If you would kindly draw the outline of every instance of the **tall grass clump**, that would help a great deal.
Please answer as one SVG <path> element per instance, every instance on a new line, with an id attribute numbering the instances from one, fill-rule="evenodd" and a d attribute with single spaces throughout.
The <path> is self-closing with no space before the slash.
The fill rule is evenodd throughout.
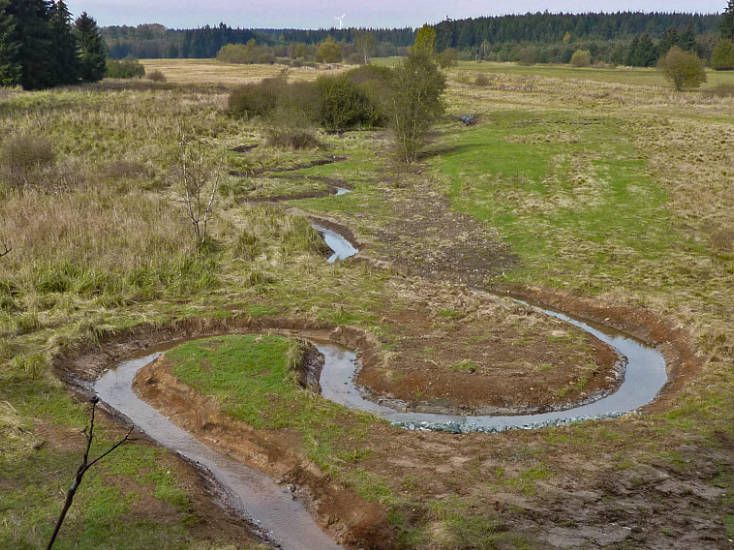
<path id="1" fill-rule="evenodd" d="M 187 292 L 186 287 L 199 288 L 216 285 L 217 263 L 215 258 L 198 253 L 189 240 L 180 238 L 190 230 L 185 219 L 175 206 L 158 196 L 142 193 L 119 195 L 107 188 L 87 188 L 53 195 L 32 189 L 10 192 L 0 206 L 0 214 L 8 235 L 12 235 L 13 252 L 0 262 L 0 280 L 13 291 L 4 293 L 6 304 L 16 303 L 20 293 L 52 294 L 73 293 L 82 297 L 106 296 L 110 298 L 147 299 L 166 293 Z"/>
<path id="2" fill-rule="evenodd" d="M 267 144 L 273 147 L 294 149 L 292 150 L 315 149 L 323 147 L 323 145 L 314 134 L 312 131 L 305 129 L 297 129 L 275 126 L 268 131 Z"/>
<path id="3" fill-rule="evenodd" d="M 42 136 L 34 135 L 16 135 L 8 138 L 2 145 L 0 149 L 0 174 L 4 181 L 11 186 L 16 186 L 38 183 L 41 174 L 47 169 L 53 165 L 56 159 L 56 155 L 51 141 Z"/>
<path id="4" fill-rule="evenodd" d="M 268 205 L 253 206 L 247 211 L 241 231 L 234 248 L 235 257 L 251 261 L 261 256 L 271 259 L 285 259 L 308 254 L 323 255 L 329 250 L 320 235 L 311 226 L 307 219 L 298 216 L 286 215 L 280 207 Z"/>

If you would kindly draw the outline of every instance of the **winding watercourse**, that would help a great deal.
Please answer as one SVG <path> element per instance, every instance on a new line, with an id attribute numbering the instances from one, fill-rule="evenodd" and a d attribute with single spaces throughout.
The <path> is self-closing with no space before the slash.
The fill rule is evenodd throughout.
<path id="1" fill-rule="evenodd" d="M 503 415 L 467 416 L 413 412 L 390 407 L 372 400 L 354 381 L 361 365 L 355 352 L 333 343 L 313 342 L 326 359 L 319 378 L 323 397 L 349 408 L 374 414 L 407 429 L 446 431 L 454 433 L 501 431 L 514 428 L 530 429 L 588 419 L 618 416 L 635 410 L 655 399 L 667 380 L 666 362 L 658 350 L 605 327 L 596 326 L 555 311 L 543 309 L 544 313 L 570 324 L 604 342 L 618 353 L 624 365 L 624 380 L 615 392 L 564 410 L 513 416 Z M 304 504 L 294 497 L 290 490 L 279 485 L 268 476 L 207 446 L 138 397 L 133 390 L 133 382 L 138 372 L 160 356 L 159 352 L 121 363 L 98 379 L 91 388 L 106 405 L 161 445 L 173 451 L 206 473 L 224 492 L 223 503 L 257 526 L 265 538 L 281 548 L 291 549 L 328 549 L 341 547 L 320 528 Z M 359 251 L 351 241 L 336 230 L 314 222 L 313 226 L 322 236 L 333 253 L 328 259 L 329 263 L 355 256 Z"/>

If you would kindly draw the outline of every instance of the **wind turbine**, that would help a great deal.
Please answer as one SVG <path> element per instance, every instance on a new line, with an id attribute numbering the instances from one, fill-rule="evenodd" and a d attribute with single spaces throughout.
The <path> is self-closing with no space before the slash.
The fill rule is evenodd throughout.
<path id="1" fill-rule="evenodd" d="M 346 14 L 342 14 L 341 16 L 335 16 L 334 19 L 339 21 L 339 28 L 341 31 L 343 27 L 343 23 L 345 16 L 346 18 Z"/>

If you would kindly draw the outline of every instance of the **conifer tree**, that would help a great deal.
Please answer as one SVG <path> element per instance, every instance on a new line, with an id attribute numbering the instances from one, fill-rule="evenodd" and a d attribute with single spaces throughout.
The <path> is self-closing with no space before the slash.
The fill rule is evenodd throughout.
<path id="1" fill-rule="evenodd" d="M 50 4 L 47 0 L 10 0 L 4 12 L 14 18 L 14 27 L 11 40 L 19 44 L 17 61 L 21 67 L 20 83 L 24 89 L 40 89 L 55 86 L 54 72 L 52 68 L 53 58 L 51 54 L 52 42 L 52 35 L 49 22 Z"/>
<path id="2" fill-rule="evenodd" d="M 64 1 L 60 0 L 50 9 L 50 22 L 52 37 L 53 68 L 55 75 L 56 84 L 71 84 L 77 82 L 79 77 L 79 58 L 76 38 L 73 32 L 71 15 Z"/>
<path id="3" fill-rule="evenodd" d="M 660 42 L 658 46 L 659 55 L 662 56 L 666 55 L 669 50 L 674 46 L 680 46 L 680 38 L 678 32 L 676 28 L 673 27 L 668 29 L 663 37 Z"/>
<path id="4" fill-rule="evenodd" d="M 106 71 L 106 47 L 95 20 L 89 16 L 85 11 L 75 22 L 75 33 L 79 48 L 79 75 L 82 80 L 88 82 L 95 82 L 104 78 Z"/>
<path id="5" fill-rule="evenodd" d="M 721 23 L 720 29 L 722 38 L 734 41 L 734 0 L 728 0 L 728 4 L 723 13 Z"/>
<path id="6" fill-rule="evenodd" d="M 679 38 L 679 45 L 682 49 L 686 51 L 695 52 L 697 44 L 696 43 L 696 35 L 692 25 L 688 25 L 684 31 Z"/>
<path id="7" fill-rule="evenodd" d="M 19 84 L 22 73 L 22 68 L 19 59 L 21 44 L 18 40 L 15 30 L 15 21 L 14 17 L 8 9 L 11 0 L 0 0 L 0 86 L 14 86 Z"/>

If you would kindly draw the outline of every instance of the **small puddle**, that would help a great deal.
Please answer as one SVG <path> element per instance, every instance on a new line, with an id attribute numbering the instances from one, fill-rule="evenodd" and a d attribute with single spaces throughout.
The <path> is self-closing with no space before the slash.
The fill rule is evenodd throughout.
<path id="1" fill-rule="evenodd" d="M 316 223 L 312 223 L 312 227 L 321 234 L 327 246 L 331 249 L 333 253 L 328 259 L 328 263 L 333 263 L 339 260 L 344 260 L 357 254 L 359 250 L 353 246 L 351 242 L 339 233 Z"/>
<path id="2" fill-rule="evenodd" d="M 159 352 L 141 358 L 124 362 L 106 373 L 94 384 L 94 390 L 101 400 L 120 413 L 139 429 L 161 445 L 179 454 L 199 468 L 207 471 L 219 485 L 227 491 L 225 505 L 248 519 L 264 533 L 266 538 L 284 549 L 341 549 L 317 524 L 304 505 L 292 495 L 288 489 L 280 486 L 268 476 L 244 464 L 210 448 L 167 418 L 137 396 L 132 387 L 135 376 L 144 367 L 160 356 Z"/>

